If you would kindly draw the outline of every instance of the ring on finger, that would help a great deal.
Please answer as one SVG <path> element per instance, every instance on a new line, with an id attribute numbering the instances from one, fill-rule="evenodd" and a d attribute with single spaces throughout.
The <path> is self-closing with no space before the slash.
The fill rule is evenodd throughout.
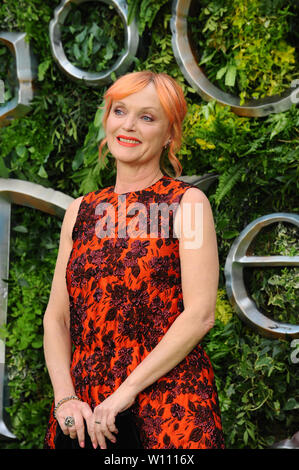
<path id="1" fill-rule="evenodd" d="M 75 421 L 73 417 L 71 416 L 67 416 L 64 421 L 65 426 L 67 427 L 71 427 L 75 425 Z"/>
<path id="2" fill-rule="evenodd" d="M 96 424 L 101 424 L 101 422 L 99 421 L 95 421 Z"/>

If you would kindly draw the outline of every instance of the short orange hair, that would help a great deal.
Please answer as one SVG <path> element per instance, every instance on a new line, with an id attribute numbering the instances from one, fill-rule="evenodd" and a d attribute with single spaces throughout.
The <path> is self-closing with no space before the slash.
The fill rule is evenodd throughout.
<path id="1" fill-rule="evenodd" d="M 176 158 L 175 153 L 180 149 L 182 136 L 182 124 L 187 111 L 187 104 L 182 89 L 174 79 L 165 73 L 155 73 L 151 71 L 140 71 L 126 74 L 117 79 L 109 88 L 104 95 L 105 109 L 103 117 L 103 127 L 106 128 L 106 124 L 111 108 L 113 101 L 122 99 L 136 92 L 138 92 L 151 83 L 153 83 L 155 87 L 162 106 L 169 120 L 171 136 L 171 140 L 168 152 L 168 159 L 175 172 L 175 177 L 181 176 L 182 171 L 182 167 L 178 159 Z M 104 138 L 99 147 L 99 158 L 103 160 L 108 151 L 103 157 L 102 150 L 108 139 Z M 162 166 L 162 168 L 167 174 L 167 169 Z"/>

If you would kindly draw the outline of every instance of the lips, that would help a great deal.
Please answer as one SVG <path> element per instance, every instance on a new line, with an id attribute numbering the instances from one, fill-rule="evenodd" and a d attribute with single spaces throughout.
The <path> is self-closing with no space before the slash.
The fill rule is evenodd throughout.
<path id="1" fill-rule="evenodd" d="M 118 135 L 117 138 L 119 144 L 121 145 L 130 147 L 140 145 L 141 143 L 141 141 L 133 137 L 129 137 L 124 135 Z"/>

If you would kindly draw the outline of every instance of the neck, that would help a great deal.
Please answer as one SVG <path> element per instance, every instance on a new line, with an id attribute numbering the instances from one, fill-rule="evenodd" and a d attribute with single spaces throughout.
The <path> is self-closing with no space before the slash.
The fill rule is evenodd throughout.
<path id="1" fill-rule="evenodd" d="M 146 175 L 142 174 L 140 177 L 138 174 L 130 175 L 122 175 L 117 171 L 116 184 L 115 182 L 114 192 L 121 194 L 122 193 L 141 190 L 149 186 L 150 186 L 163 177 L 162 171 L 158 168 L 151 172 Z"/>

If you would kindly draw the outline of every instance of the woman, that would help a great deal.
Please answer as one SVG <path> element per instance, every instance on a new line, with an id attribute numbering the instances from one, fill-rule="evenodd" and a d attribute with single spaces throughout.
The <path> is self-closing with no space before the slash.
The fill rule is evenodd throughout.
<path id="1" fill-rule="evenodd" d="M 44 316 L 44 347 L 46 361 L 54 391 L 55 417 L 51 414 L 45 441 L 45 448 L 55 448 L 55 437 L 59 429 L 85 447 L 84 425 L 94 448 L 107 449 L 107 443 L 118 441 L 116 419 L 124 410 L 130 410 L 135 418 L 143 449 L 195 448 L 225 448 L 213 371 L 209 359 L 199 343 L 213 325 L 219 272 L 216 236 L 211 208 L 207 197 L 196 187 L 162 174 L 161 167 L 166 152 L 177 177 L 181 174 L 181 165 L 174 155 L 180 146 L 182 124 L 187 108 L 181 88 L 169 75 L 146 71 L 127 74 L 116 81 L 105 94 L 105 112 L 103 121 L 106 137 L 100 146 L 100 155 L 105 143 L 115 160 L 117 173 L 115 186 L 93 191 L 73 201 L 66 211 L 62 226 L 59 250 L 49 302 Z M 167 208 L 160 216 L 153 210 L 160 207 Z"/>

